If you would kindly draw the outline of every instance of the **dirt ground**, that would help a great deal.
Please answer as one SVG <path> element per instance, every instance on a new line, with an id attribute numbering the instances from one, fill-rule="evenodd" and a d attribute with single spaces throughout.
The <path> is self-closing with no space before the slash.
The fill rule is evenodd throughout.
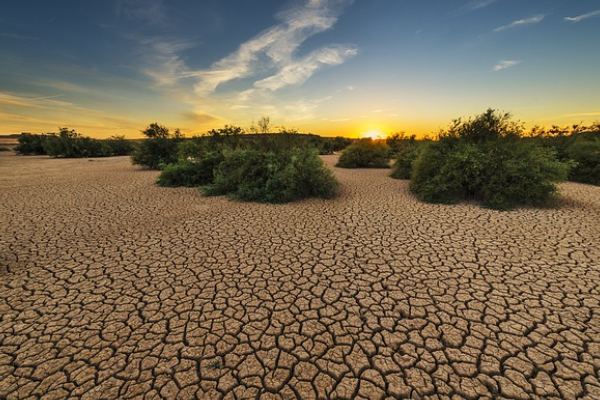
<path id="1" fill-rule="evenodd" d="M 600 399 L 600 187 L 568 183 L 561 185 L 562 208 L 497 212 L 471 204 L 447 206 L 420 203 L 408 192 L 408 182 L 390 179 L 386 170 L 334 170 L 341 183 L 341 196 L 334 200 L 311 200 L 285 205 L 250 204 L 202 196 L 195 188 L 167 189 L 153 185 L 157 173 L 131 166 L 127 158 L 59 160 L 42 157 L 20 157 L 0 152 L 0 398 L 165 399 L 384 399 Z M 335 156 L 324 158 L 331 167 Z"/>

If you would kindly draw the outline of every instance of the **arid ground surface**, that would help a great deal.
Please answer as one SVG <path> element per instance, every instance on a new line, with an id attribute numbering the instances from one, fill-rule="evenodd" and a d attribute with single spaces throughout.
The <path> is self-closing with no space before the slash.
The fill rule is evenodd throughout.
<path id="1" fill-rule="evenodd" d="M 408 182 L 389 179 L 387 170 L 334 170 L 341 183 L 341 196 L 334 200 L 312 200 L 286 205 L 251 204 L 204 197 L 195 189 L 168 189 L 154 186 L 156 173 L 131 166 L 127 158 L 61 160 L 0 154 L 0 399 L 40 398 L 297 399 L 334 398 L 497 399 L 600 399 L 600 188 L 568 183 L 560 186 L 564 205 L 558 209 L 495 212 L 472 204 L 445 206 L 420 203 L 408 192 Z M 334 156 L 325 158 L 330 166 L 336 161 Z"/>

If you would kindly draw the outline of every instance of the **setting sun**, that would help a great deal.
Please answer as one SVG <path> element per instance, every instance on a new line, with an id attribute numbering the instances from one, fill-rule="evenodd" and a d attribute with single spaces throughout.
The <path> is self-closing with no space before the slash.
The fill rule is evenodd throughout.
<path id="1" fill-rule="evenodd" d="M 369 138 L 375 140 L 377 140 L 384 139 L 386 135 L 385 135 L 379 131 L 375 130 L 371 130 L 366 132 L 361 133 L 361 138 Z"/>

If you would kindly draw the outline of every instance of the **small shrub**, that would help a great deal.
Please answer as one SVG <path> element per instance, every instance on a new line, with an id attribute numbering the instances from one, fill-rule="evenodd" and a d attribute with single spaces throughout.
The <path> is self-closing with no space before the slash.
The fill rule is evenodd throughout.
<path id="1" fill-rule="evenodd" d="M 125 138 L 125 136 L 121 136 L 115 135 L 103 141 L 105 143 L 108 153 L 113 156 L 124 156 L 129 155 L 133 152 L 134 147 L 133 143 Z"/>
<path id="2" fill-rule="evenodd" d="M 14 150 L 17 154 L 26 155 L 47 155 L 44 144 L 50 135 L 46 134 L 41 134 L 41 135 L 25 133 L 20 135 L 18 139 L 18 143 Z"/>
<path id="3" fill-rule="evenodd" d="M 410 189 L 423 201 L 438 203 L 454 203 L 466 199 L 480 200 L 484 206 L 502 210 L 510 209 L 520 205 L 542 206 L 550 204 L 554 200 L 557 190 L 555 183 L 567 179 L 571 163 L 560 162 L 552 150 L 521 139 L 520 125 L 511 123 L 508 119 L 508 114 L 498 114 L 493 110 L 489 110 L 485 113 L 467 122 L 455 121 L 448 132 L 442 132 L 439 141 L 428 146 L 419 154 L 412 165 L 413 169 Z"/>
<path id="4" fill-rule="evenodd" d="M 173 187 L 178 187 L 182 186 L 191 187 L 208 185 L 212 183 L 214 179 L 214 171 L 224 158 L 222 152 L 211 151 L 204 153 L 201 157 L 181 159 L 176 163 L 165 166 L 157 180 L 158 186 Z"/>
<path id="5" fill-rule="evenodd" d="M 8 147 L 0 146 L 0 152 L 6 152 L 11 150 Z"/>
<path id="6" fill-rule="evenodd" d="M 132 164 L 144 166 L 153 169 L 159 169 L 159 165 L 173 164 L 177 162 L 178 158 L 178 144 L 183 140 L 183 136 L 177 129 L 174 134 L 170 133 L 169 129 L 157 123 L 152 123 L 142 133 L 147 137 L 143 141 L 139 143 L 131 154 L 131 158 Z"/>
<path id="7" fill-rule="evenodd" d="M 578 140 L 567 148 L 566 152 L 568 157 L 576 163 L 569 173 L 569 180 L 589 184 L 600 185 L 600 140 L 587 141 L 583 140 Z"/>
<path id="8" fill-rule="evenodd" d="M 423 142 L 410 141 L 401 144 L 397 146 L 395 154 L 396 154 L 392 172 L 390 176 L 395 179 L 410 179 L 412 172 L 413 164 L 423 150 L 424 146 Z"/>
<path id="9" fill-rule="evenodd" d="M 316 150 L 312 149 L 295 149 L 276 153 L 271 151 L 257 150 L 243 150 L 225 151 L 224 160 L 216 170 L 214 184 L 206 191 L 206 195 L 227 195 L 237 200 L 275 203 L 283 203 L 309 197 L 331 198 L 336 195 L 338 185 L 332 173 L 325 167 Z"/>
<path id="10" fill-rule="evenodd" d="M 520 205 L 535 206 L 546 206 L 552 204 L 558 191 L 555 183 L 566 180 L 571 167 L 570 163 L 560 162 L 553 151 L 535 145 L 531 143 L 517 142 L 509 142 L 497 147 L 493 147 L 486 152 L 486 164 L 477 185 L 477 194 L 484 206 L 495 209 L 508 210 Z"/>
<path id="11" fill-rule="evenodd" d="M 340 157 L 336 166 L 344 168 L 389 168 L 389 147 L 383 142 L 370 139 L 361 139 L 345 149 Z"/>
<path id="12" fill-rule="evenodd" d="M 60 128 L 60 132 L 55 135 L 47 135 L 44 141 L 44 147 L 46 154 L 52 157 L 76 158 L 89 157 L 105 157 L 111 155 L 110 148 L 101 140 L 83 136 L 75 131 L 67 128 Z"/>

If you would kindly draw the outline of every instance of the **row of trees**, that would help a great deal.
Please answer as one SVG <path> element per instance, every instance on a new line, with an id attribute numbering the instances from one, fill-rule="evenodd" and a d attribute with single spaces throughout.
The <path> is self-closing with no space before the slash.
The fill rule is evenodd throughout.
<path id="1" fill-rule="evenodd" d="M 14 150 L 19 154 L 26 155 L 48 155 L 54 157 L 76 158 L 85 157 L 100 157 L 130 155 L 133 149 L 133 143 L 122 136 L 114 136 L 108 139 L 96 139 L 83 136 L 75 131 L 67 128 L 59 128 L 59 133 L 33 134 L 22 134 L 18 139 L 18 143 Z"/>

